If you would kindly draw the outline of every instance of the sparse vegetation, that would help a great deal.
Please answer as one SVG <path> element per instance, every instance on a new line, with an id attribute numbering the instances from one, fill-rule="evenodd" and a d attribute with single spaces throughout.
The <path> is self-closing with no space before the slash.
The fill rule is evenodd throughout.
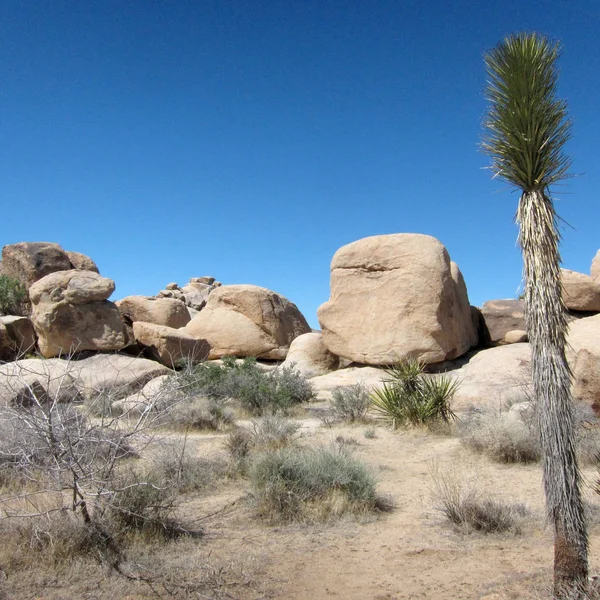
<path id="1" fill-rule="evenodd" d="M 280 412 L 285 413 L 295 406 L 309 400 L 314 395 L 310 383 L 298 372 L 291 368 L 279 368 L 269 372 L 262 371 L 254 359 L 246 358 L 242 362 L 230 357 L 222 359 L 222 364 L 206 363 L 189 368 L 183 373 L 175 376 L 183 379 L 186 384 L 187 392 L 215 400 L 236 399 L 244 409 L 255 415 L 259 415 Z"/>
<path id="2" fill-rule="evenodd" d="M 427 376 L 423 373 L 424 365 L 416 359 L 408 359 L 386 370 L 389 377 L 382 387 L 374 390 L 371 394 L 371 406 L 376 413 L 394 429 L 400 427 L 409 425 L 416 426 L 422 426 L 441 421 L 447 423 L 456 418 L 451 409 L 450 404 L 459 384 L 448 375 Z"/>
<path id="3" fill-rule="evenodd" d="M 338 445 L 329 447 L 312 448 L 300 447 L 287 447 L 261 454 L 252 464 L 249 474 L 253 493 L 259 514 L 272 521 L 297 521 L 310 520 L 321 521 L 339 517 L 345 514 L 359 514 L 379 510 L 385 505 L 376 492 L 375 480 L 367 468 L 346 449 Z"/>
<path id="4" fill-rule="evenodd" d="M 352 423 L 366 420 L 368 410 L 370 405 L 370 395 L 368 390 L 361 382 L 353 385 L 336 388 L 332 391 L 332 397 L 330 410 L 327 417 L 330 421 L 337 422 L 348 422 Z"/>
<path id="5" fill-rule="evenodd" d="M 0 278 L 0 315 L 23 315 L 25 312 L 24 305 L 27 295 L 25 287 L 17 280 L 1 273 Z"/>
<path id="6" fill-rule="evenodd" d="M 512 532 L 516 534 L 521 532 L 522 520 L 530 513 L 523 504 L 512 504 L 488 497 L 475 489 L 464 484 L 449 474 L 435 473 L 434 478 L 434 496 L 435 506 L 449 521 L 467 532 L 475 531 L 486 534 Z"/>

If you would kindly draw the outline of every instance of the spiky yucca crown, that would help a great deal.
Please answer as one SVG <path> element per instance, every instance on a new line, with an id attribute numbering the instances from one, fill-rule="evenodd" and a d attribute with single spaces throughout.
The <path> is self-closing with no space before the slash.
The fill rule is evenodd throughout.
<path id="1" fill-rule="evenodd" d="M 565 101 L 556 98 L 557 78 L 557 61 L 560 54 L 559 45 L 536 33 L 520 33 L 506 38 L 485 56 L 488 79 L 486 95 L 491 105 L 488 116 L 484 123 L 485 131 L 482 150 L 492 158 L 492 168 L 496 176 L 514 185 L 525 192 L 536 191 L 546 192 L 551 185 L 567 177 L 571 161 L 562 150 L 570 136 L 571 122 L 567 117 L 567 106 Z"/>

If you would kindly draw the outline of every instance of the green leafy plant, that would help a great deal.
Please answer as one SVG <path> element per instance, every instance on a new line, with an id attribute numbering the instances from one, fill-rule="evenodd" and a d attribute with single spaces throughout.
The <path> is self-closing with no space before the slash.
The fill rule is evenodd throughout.
<path id="1" fill-rule="evenodd" d="M 27 292 L 24 286 L 18 280 L 11 278 L 6 275 L 0 275 L 0 314 L 5 315 L 19 315 L 23 314 L 24 310 L 23 304 L 27 296 Z"/>
<path id="2" fill-rule="evenodd" d="M 450 407 L 450 403 L 460 384 L 448 375 L 427 376 L 423 373 L 424 367 L 423 363 L 415 359 L 407 359 L 385 370 L 390 378 L 384 382 L 382 387 L 371 392 L 371 405 L 374 411 L 394 428 L 410 425 L 421 426 L 440 421 L 447 423 L 456 418 Z"/>

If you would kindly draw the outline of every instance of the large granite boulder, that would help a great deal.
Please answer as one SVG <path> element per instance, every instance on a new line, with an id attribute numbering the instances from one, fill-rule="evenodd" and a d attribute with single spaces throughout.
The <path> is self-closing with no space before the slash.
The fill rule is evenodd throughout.
<path id="1" fill-rule="evenodd" d="M 115 304 L 107 300 L 114 290 L 114 282 L 91 271 L 70 270 L 56 272 L 44 277 L 32 285 L 29 291 L 32 307 L 32 322 L 38 337 L 38 344 L 41 354 L 46 357 L 52 357 L 84 350 L 118 350 L 126 346 L 127 338 L 120 314 Z"/>
<path id="2" fill-rule="evenodd" d="M 182 360 L 191 363 L 199 363 L 205 360 L 209 355 L 210 347 L 206 340 L 196 339 L 187 334 L 184 330 L 140 321 L 135 321 L 133 325 L 133 334 L 137 343 L 157 360 L 168 367 L 174 368 Z"/>
<path id="3" fill-rule="evenodd" d="M 4 246 L 2 250 L 2 266 L 3 274 L 20 281 L 27 289 L 36 281 L 52 273 L 72 269 L 68 254 L 57 244 L 48 242 L 22 242 L 15 244 Z"/>
<path id="4" fill-rule="evenodd" d="M 34 351 L 37 339 L 31 320 L 29 318 L 21 316 L 0 316 L 0 322 L 6 329 L 8 335 L 13 342 L 16 350 L 16 354 L 15 358 L 23 356 Z"/>
<path id="5" fill-rule="evenodd" d="M 306 377 L 310 378 L 323 375 L 336 370 L 339 366 L 339 358 L 328 351 L 323 342 L 322 334 L 319 332 L 309 332 L 301 335 L 293 340 L 291 344 L 285 361 L 283 366 L 292 366 Z"/>
<path id="6" fill-rule="evenodd" d="M 71 268 L 75 269 L 92 271 L 99 274 L 99 270 L 96 264 L 91 258 L 84 254 L 77 252 L 65 251 L 69 259 L 71 264 Z"/>
<path id="7" fill-rule="evenodd" d="M 331 298 L 317 310 L 325 345 L 334 354 L 355 362 L 376 365 L 390 365 L 408 357 L 417 358 L 427 363 L 434 363 L 457 357 L 465 353 L 477 341 L 464 282 L 457 267 L 452 267 L 447 251 L 438 240 L 430 236 L 418 234 L 393 234 L 365 238 L 343 247 L 336 252 L 331 263 Z"/>
<path id="8" fill-rule="evenodd" d="M 596 282 L 593 278 L 585 274 L 565 269 L 561 269 L 562 293 L 564 303 L 569 310 L 585 312 L 600 312 L 600 283 Z"/>
<path id="9" fill-rule="evenodd" d="M 190 316 L 184 302 L 178 299 L 162 297 L 157 298 L 142 296 L 128 296 L 116 302 L 118 308 L 124 322 L 128 325 L 138 321 L 155 324 L 178 329 L 185 326 L 190 320 Z"/>
<path id="10" fill-rule="evenodd" d="M 281 360 L 285 359 L 290 344 L 298 336 L 311 331 L 306 320 L 294 304 L 282 296 L 265 288 L 253 285 L 230 285 L 218 287 L 210 293 L 206 306 L 185 326 L 185 331 L 196 339 L 204 339 L 211 345 L 210 360 L 226 356 L 253 356 L 259 358 Z"/>
<path id="11" fill-rule="evenodd" d="M 517 330 L 526 331 L 525 304 L 523 300 L 505 299 L 499 300 L 491 300 L 484 303 L 481 310 L 489 335 L 491 343 L 497 343 L 503 340 L 508 332 Z"/>

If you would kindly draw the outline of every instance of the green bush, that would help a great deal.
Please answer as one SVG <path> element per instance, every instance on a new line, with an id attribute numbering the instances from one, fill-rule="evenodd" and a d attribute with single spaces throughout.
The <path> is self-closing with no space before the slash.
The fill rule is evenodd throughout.
<path id="1" fill-rule="evenodd" d="M 347 449 L 335 445 L 331 447 L 311 448 L 289 446 L 261 454 L 252 463 L 249 474 L 254 497 L 257 503 L 259 514 L 273 521 L 301 521 L 308 520 L 321 521 L 347 514 L 362 513 L 384 509 L 384 504 L 376 492 L 376 484 L 373 476 L 364 464 L 355 459 Z"/>
<path id="2" fill-rule="evenodd" d="M 253 414 L 259 415 L 265 413 L 286 412 L 296 405 L 309 400 L 314 394 L 309 382 L 298 372 L 291 368 L 279 368 L 267 373 L 261 370 L 254 359 L 247 358 L 242 361 L 229 357 L 223 359 L 222 364 L 204 363 L 188 370 L 183 376 L 187 383 L 186 390 L 213 399 L 236 399 L 247 410 Z"/>
<path id="3" fill-rule="evenodd" d="M 447 423 L 456 418 L 450 407 L 450 403 L 460 384 L 447 375 L 426 376 L 423 372 L 424 364 L 414 359 L 408 359 L 385 371 L 390 378 L 384 382 L 383 387 L 375 390 L 371 393 L 371 405 L 374 411 L 394 428 L 409 425 L 420 426 L 442 421 Z"/>
<path id="4" fill-rule="evenodd" d="M 0 275 L 0 315 L 20 315 L 24 314 L 24 304 L 27 294 L 25 287 L 17 280 L 4 275 Z"/>

